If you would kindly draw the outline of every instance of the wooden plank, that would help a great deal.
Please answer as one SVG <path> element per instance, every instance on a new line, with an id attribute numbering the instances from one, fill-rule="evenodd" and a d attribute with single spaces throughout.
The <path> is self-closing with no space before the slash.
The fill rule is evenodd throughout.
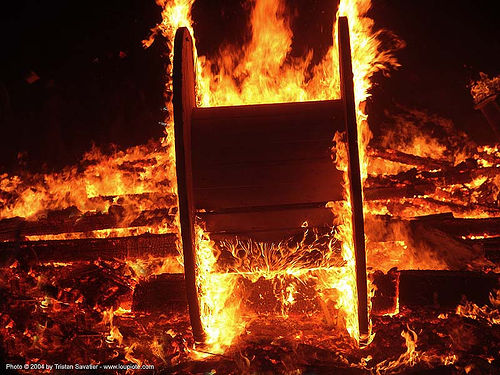
<path id="1" fill-rule="evenodd" d="M 196 250 L 194 222 L 194 209 L 191 155 L 191 117 L 193 109 L 196 105 L 195 92 L 195 76 L 192 38 L 187 28 L 183 27 L 177 30 L 174 43 L 173 80 L 173 100 L 177 182 L 179 203 L 179 211 L 184 262 L 187 298 L 188 298 L 190 319 L 193 331 L 193 335 L 196 341 L 203 341 L 205 336 L 201 322 L 196 277 Z"/>
<path id="2" fill-rule="evenodd" d="M 358 306 L 358 317 L 360 341 L 365 342 L 369 336 L 368 302 L 367 291 L 366 263 L 363 206 L 361 178 L 359 158 L 357 124 L 356 119 L 353 78 L 351 56 L 349 30 L 347 17 L 339 17 L 338 22 L 338 39 L 340 64 L 340 75 L 342 99 L 344 104 L 345 118 L 345 122 L 347 130 L 348 148 L 348 165 L 350 196 L 352 210 L 353 232 L 353 237 L 356 265 L 356 279 Z"/>
<path id="3" fill-rule="evenodd" d="M 320 184 L 316 181 L 304 180 L 299 184 L 290 185 L 286 183 L 263 186 L 246 186 L 236 187 L 195 189 L 196 204 L 196 208 L 203 208 L 209 210 L 215 210 L 233 208 L 284 205 L 302 203 L 316 203 L 343 200 L 343 187 L 338 184 L 338 178 L 333 174 L 324 179 Z"/>
<path id="4" fill-rule="evenodd" d="M 364 200 L 380 200 L 395 199 L 410 198 L 417 197 L 432 193 L 436 190 L 436 186 L 431 183 L 419 183 L 421 184 L 416 184 L 397 186 L 372 187 L 364 188 Z"/>
<path id="5" fill-rule="evenodd" d="M 222 119 L 262 118 L 277 117 L 275 118 L 287 117 L 295 115 L 302 115 L 307 114 L 308 117 L 312 114 L 319 116 L 339 116 L 339 119 L 343 119 L 342 104 L 341 100 L 333 100 L 307 101 L 258 104 L 208 107 L 197 107 L 193 114 L 193 121 L 207 121 L 216 123 Z M 343 124 L 339 124 L 339 131 L 343 128 Z"/>
<path id="6" fill-rule="evenodd" d="M 108 213 L 94 213 L 62 215 L 49 215 L 36 221 L 29 221 L 23 218 L 18 218 L 5 219 L 0 221 L 0 241 L 16 241 L 23 240 L 26 236 L 71 233 L 84 233 L 106 229 L 122 228 L 144 226 L 153 226 L 161 224 L 169 223 L 173 225 L 174 217 L 169 209 L 158 209 L 141 211 L 135 219 L 128 219 L 124 220 L 125 210 L 122 206 L 111 206 Z"/>
<path id="7" fill-rule="evenodd" d="M 496 264 L 500 264 L 500 237 L 491 237 L 487 238 L 467 239 L 462 241 L 474 248 L 480 248 L 484 254 L 487 259 Z"/>
<path id="8" fill-rule="evenodd" d="M 194 170 L 208 164 L 226 163 L 229 159 L 237 162 L 244 161 L 281 160 L 317 157 L 328 157 L 332 139 L 336 131 L 342 128 L 342 113 L 339 101 L 321 101 L 315 102 L 268 104 L 230 107 L 196 108 L 193 112 L 193 129 L 192 137 Z"/>
<path id="9" fill-rule="evenodd" d="M 193 172 L 193 185 L 195 189 L 199 189 L 217 187 L 217 188 L 249 186 L 255 186 L 266 187 L 277 184 L 287 184 L 291 190 L 296 189 L 294 185 L 300 186 L 306 181 L 309 183 L 322 184 L 326 181 L 331 181 L 340 185 L 342 181 L 342 173 L 337 170 L 332 160 L 328 158 L 323 159 L 294 161 L 229 164 L 198 170 Z"/>
<path id="10" fill-rule="evenodd" d="M 340 100 L 326 100 L 320 101 L 235 106 L 223 107 L 212 107 L 196 108 L 193 112 L 193 145 L 200 146 L 206 143 L 204 136 L 209 136 L 209 139 L 218 140 L 234 139 L 235 141 L 252 139 L 259 141 L 264 140 L 258 137 L 264 135 L 266 140 L 272 139 L 281 142 L 285 142 L 293 140 L 298 141 L 317 139 L 332 139 L 335 132 L 343 130 L 343 119 L 342 104 Z"/>
<path id="11" fill-rule="evenodd" d="M 339 101 L 320 101 L 316 102 L 268 104 L 229 107 L 195 108 L 193 115 L 193 165 L 195 169 L 214 164 L 225 164 L 229 160 L 235 162 L 290 160 L 308 158 L 329 157 L 333 136 L 336 130 L 342 130 L 342 121 L 343 117 Z"/>
<path id="12" fill-rule="evenodd" d="M 4 265 L 16 259 L 25 259 L 28 263 L 39 262 L 69 262 L 86 260 L 91 261 L 99 258 L 104 259 L 117 259 L 138 258 L 151 255 L 154 256 L 178 255 L 176 244 L 177 238 L 176 234 L 163 234 L 159 235 L 145 234 L 146 235 L 114 238 L 105 238 L 101 239 L 95 238 L 64 240 L 36 241 L 8 242 L 0 242 L 0 264 Z"/>
<path id="13" fill-rule="evenodd" d="M 147 193 L 135 194 L 113 195 L 101 196 L 96 196 L 87 199 L 91 202 L 98 203 L 107 201 L 110 202 L 116 202 L 117 204 L 121 204 L 124 202 L 138 202 L 153 201 L 156 203 L 156 207 L 160 206 L 163 207 L 169 207 L 177 204 L 177 199 L 176 195 L 168 193 L 162 192 L 145 192 Z M 165 188 L 171 186 L 171 182 L 166 178 L 160 182 L 162 188 Z"/>
<path id="14" fill-rule="evenodd" d="M 294 160 L 331 159 L 331 153 L 332 141 L 331 137 L 317 140 L 270 141 L 266 138 L 261 138 L 258 142 L 252 143 L 245 139 L 238 139 L 232 142 L 220 142 L 215 146 L 207 142 L 197 145 L 197 149 L 193 154 L 193 170 L 196 171 L 209 167 L 234 163 L 265 162 L 287 161 Z"/>
<path id="15" fill-rule="evenodd" d="M 240 240 L 249 240 L 257 242 L 277 243 L 283 241 L 294 239 L 298 240 L 302 239 L 307 228 L 297 227 L 292 227 L 290 228 L 285 228 L 270 230 L 245 230 L 229 233 L 211 233 L 210 238 L 216 242 L 239 239 Z M 313 228 L 316 230 L 326 230 L 326 228 Z"/>
<path id="16" fill-rule="evenodd" d="M 292 191 L 286 191 L 290 187 L 285 184 L 262 187 L 237 187 L 196 189 L 197 209 L 215 210 L 233 208 L 256 207 L 270 205 L 281 205 L 296 204 L 299 202 L 306 204 L 311 203 L 325 203 L 329 201 L 337 201 L 343 199 L 343 188 L 336 183 L 337 178 L 331 178 L 330 181 L 326 180 L 320 185 L 310 181 L 302 181 L 302 185 L 297 187 Z M 428 185 L 400 186 L 379 188 L 379 187 L 368 188 L 364 189 L 364 200 L 380 200 L 408 198 L 413 198 L 435 190 L 434 186 L 430 184 Z"/>
<path id="17" fill-rule="evenodd" d="M 206 229 L 212 233 L 237 233 L 268 230 L 269 231 L 284 229 L 301 228 L 303 224 L 306 220 L 309 227 L 329 226 L 333 225 L 334 216 L 332 212 L 329 208 L 321 207 L 308 207 L 286 206 L 284 207 L 249 211 L 227 212 L 217 212 L 199 213 L 197 214 L 203 221 L 206 225 Z"/>
<path id="18" fill-rule="evenodd" d="M 486 234 L 493 235 L 500 235 L 500 217 L 493 218 L 449 218 L 447 219 L 430 221 L 431 225 L 443 231 L 456 236 L 463 236 L 474 235 L 478 236 Z"/>
<path id="19" fill-rule="evenodd" d="M 499 96 L 498 91 L 496 94 L 489 97 L 476 104 L 475 109 L 480 109 L 483 115 L 489 124 L 496 137 L 497 141 L 500 141 L 500 107 L 498 101 Z"/>
<path id="20" fill-rule="evenodd" d="M 381 146 L 377 148 L 372 148 L 369 150 L 370 156 L 401 163 L 431 170 L 432 169 L 437 169 L 446 167 L 450 168 L 450 163 L 447 161 L 439 160 L 426 157 L 422 157 L 405 153 L 398 150 L 386 149 Z"/>

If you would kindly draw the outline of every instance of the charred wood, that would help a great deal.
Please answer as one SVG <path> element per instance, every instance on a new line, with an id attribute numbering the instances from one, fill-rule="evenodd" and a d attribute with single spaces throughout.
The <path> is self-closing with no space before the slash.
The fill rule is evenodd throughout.
<path id="1" fill-rule="evenodd" d="M 160 312 L 165 313 L 177 311 L 187 312 L 187 302 L 186 287 L 184 278 L 184 274 L 163 274 L 154 276 L 149 279 L 138 284 L 134 291 L 132 309 L 135 312 Z"/>
<path id="2" fill-rule="evenodd" d="M 1 220 L 0 223 L 0 241 L 15 241 L 23 240 L 26 236 L 41 235 L 82 232 L 82 233 L 105 229 L 122 228 L 144 226 L 154 226 L 160 224 L 168 224 L 173 225 L 174 218 L 169 208 L 143 211 L 134 218 L 130 219 L 122 206 L 113 205 L 109 208 L 107 213 L 87 213 L 83 214 L 75 208 L 72 210 L 50 211 L 47 216 L 36 221 L 32 221 L 19 217 Z"/>
<path id="3" fill-rule="evenodd" d="M 372 148 L 369 152 L 370 156 L 401 163 L 431 170 L 432 169 L 439 169 L 445 167 L 449 167 L 450 163 L 446 161 L 438 160 L 426 157 L 422 157 L 405 153 L 398 150 L 388 149 Z"/>
<path id="4" fill-rule="evenodd" d="M 29 263 L 48 262 L 69 262 L 85 260 L 91 261 L 97 259 L 121 259 L 145 257 L 149 255 L 158 256 L 177 255 L 176 243 L 177 237 L 175 234 L 162 234 L 158 235 L 148 234 L 144 235 L 114 238 L 105 238 L 101 239 L 93 238 L 65 240 L 39 241 L 5 242 L 0 243 L 0 264 L 6 265 L 16 260 Z"/>
<path id="5" fill-rule="evenodd" d="M 399 306 L 408 308 L 425 306 L 444 311 L 456 308 L 465 299 L 480 306 L 490 303 L 489 294 L 499 287 L 500 275 L 492 273 L 448 271 L 444 270 L 429 271 L 417 270 L 406 270 L 398 271 L 392 270 L 387 273 L 375 272 L 372 276 L 372 281 L 376 288 L 375 296 L 372 300 L 372 312 L 377 315 L 387 314 L 395 311 L 399 298 Z"/>
<path id="6" fill-rule="evenodd" d="M 499 275 L 492 273 L 487 274 L 476 272 L 436 271 L 424 271 L 407 270 L 399 272 L 399 302 L 400 306 L 432 306 L 438 308 L 454 308 L 466 299 L 481 306 L 489 303 L 489 296 L 491 292 L 499 287 Z"/>

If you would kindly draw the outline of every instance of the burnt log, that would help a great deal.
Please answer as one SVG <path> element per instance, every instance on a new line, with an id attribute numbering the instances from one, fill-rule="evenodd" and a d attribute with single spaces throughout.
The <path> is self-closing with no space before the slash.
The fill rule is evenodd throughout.
<path id="1" fill-rule="evenodd" d="M 491 292 L 499 287 L 500 275 L 493 273 L 446 271 L 424 271 L 406 270 L 399 272 L 399 302 L 400 306 L 410 307 L 415 306 L 432 306 L 438 308 L 453 309 L 465 299 L 478 305 L 482 306 L 490 303 L 489 298 Z"/>
<path id="2" fill-rule="evenodd" d="M 372 308 L 371 313 L 375 315 L 393 314 L 398 309 L 399 285 L 399 272 L 394 268 L 385 273 L 381 271 L 376 271 L 370 275 L 370 279 L 375 289 L 374 295 L 371 300 L 372 304 Z"/>
<path id="3" fill-rule="evenodd" d="M 431 171 L 419 171 L 415 168 L 393 175 L 388 175 L 368 176 L 366 183 L 367 190 L 387 189 L 389 192 L 386 197 L 377 198 L 375 197 L 367 199 L 383 199 L 409 197 L 409 195 L 401 196 L 391 196 L 391 189 L 399 188 L 395 191 L 416 187 L 416 194 L 414 196 L 429 194 L 433 192 L 438 187 L 446 187 L 459 184 L 466 186 L 477 178 L 482 177 L 493 178 L 500 173 L 500 167 L 496 166 L 486 167 L 480 167 L 476 160 L 468 160 L 458 165 Z"/>
<path id="4" fill-rule="evenodd" d="M 473 246 L 480 246 L 484 252 L 487 259 L 497 264 L 500 263 L 500 237 L 485 237 L 487 238 L 467 239 L 463 241 L 470 244 Z"/>
<path id="5" fill-rule="evenodd" d="M 478 236 L 486 234 L 493 235 L 500 235 L 500 217 L 494 217 L 492 218 L 450 218 L 442 220 L 433 221 L 432 225 L 439 229 L 457 237 L 466 236 Z"/>
<path id="6" fill-rule="evenodd" d="M 497 140 L 500 140 L 500 107 L 498 101 L 499 101 L 499 97 L 498 93 L 488 97 L 483 100 L 477 104 L 474 108 L 480 110 L 487 121 L 495 135 Z"/>
<path id="7" fill-rule="evenodd" d="M 404 184 L 400 186 L 382 186 L 378 187 L 372 186 L 364 189 L 365 200 L 380 200 L 395 199 L 410 198 L 422 196 L 433 193 L 436 189 L 436 184 L 423 182 L 421 183 L 408 185 Z"/>
<path id="8" fill-rule="evenodd" d="M 447 311 L 454 310 L 458 305 L 466 300 L 482 306 L 490 303 L 489 297 L 492 292 L 500 287 L 500 274 L 463 271 L 432 270 L 405 270 L 399 271 L 391 270 L 386 274 L 379 272 L 372 274 L 372 281 L 377 290 L 372 301 L 372 313 L 376 315 L 382 315 L 395 312 L 397 306 L 405 308 L 430 307 L 440 311 Z"/>
<path id="9" fill-rule="evenodd" d="M 75 212 L 66 210 L 56 211 L 49 212 L 46 217 L 33 221 L 18 217 L 14 218 L 6 219 L 0 221 L 0 241 L 17 241 L 22 240 L 27 236 L 38 236 L 59 234 L 66 233 L 85 233 L 98 230 L 120 228 L 147 226 L 153 226 L 161 224 L 168 224 L 173 225 L 174 217 L 168 208 L 162 209 L 148 210 L 138 213 L 135 219 L 124 218 L 126 215 L 124 207 L 114 205 L 110 207 L 107 213 L 91 213 L 81 214 L 80 211 Z"/>
<path id="10" fill-rule="evenodd" d="M 403 226 L 410 226 L 416 229 L 423 224 L 428 228 L 434 228 L 446 233 L 458 239 L 467 239 L 462 237 L 479 236 L 500 236 L 500 217 L 482 218 L 455 218 L 451 212 L 434 215 L 419 216 L 409 219 L 404 219 L 397 217 L 378 215 L 367 216 L 368 226 L 375 227 L 382 225 L 388 230 L 372 233 L 371 240 L 377 242 L 393 241 L 403 239 L 393 235 L 401 232 L 398 227 Z"/>
<path id="11" fill-rule="evenodd" d="M 398 150 L 391 149 L 375 148 L 370 148 L 369 153 L 370 157 L 374 157 L 396 162 L 403 164 L 419 167 L 422 169 L 432 170 L 433 169 L 438 169 L 450 166 L 450 163 L 446 161 L 438 160 L 426 157 L 422 157 L 415 155 L 405 153 Z"/>
<path id="12" fill-rule="evenodd" d="M 150 256 L 173 256 L 178 254 L 176 246 L 177 236 L 173 234 L 146 234 L 137 236 L 110 238 L 94 238 L 63 240 L 0 242 L 0 264 L 6 265 L 18 260 L 29 263 L 60 262 L 64 263 L 84 260 L 91 261 L 99 258 L 104 259 L 118 259 L 137 258 Z"/>
<path id="13" fill-rule="evenodd" d="M 145 202 L 143 201 L 155 202 L 155 207 L 163 206 L 164 207 L 169 207 L 177 205 L 177 197 L 173 194 L 168 194 L 157 192 L 147 192 L 145 193 L 137 194 L 133 194 L 97 196 L 89 198 L 89 201 L 94 203 L 105 202 L 116 202 L 116 204 L 121 204 L 124 202 Z M 166 180 L 163 186 L 169 186 L 169 182 Z"/>

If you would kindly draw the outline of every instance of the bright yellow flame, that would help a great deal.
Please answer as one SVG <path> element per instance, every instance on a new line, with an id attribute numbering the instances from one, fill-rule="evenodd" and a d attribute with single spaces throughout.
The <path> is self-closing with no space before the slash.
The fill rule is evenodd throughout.
<path id="1" fill-rule="evenodd" d="M 240 333 L 244 327 L 238 307 L 239 305 L 238 301 L 234 299 L 233 292 L 235 285 L 237 275 L 228 273 L 219 273 L 215 272 L 215 264 L 217 260 L 214 243 L 203 230 L 200 226 L 196 228 L 197 240 L 197 281 L 200 300 L 201 319 L 207 338 L 206 342 L 210 347 L 210 351 L 215 352 L 220 352 L 226 347 L 230 345 L 235 337 Z"/>

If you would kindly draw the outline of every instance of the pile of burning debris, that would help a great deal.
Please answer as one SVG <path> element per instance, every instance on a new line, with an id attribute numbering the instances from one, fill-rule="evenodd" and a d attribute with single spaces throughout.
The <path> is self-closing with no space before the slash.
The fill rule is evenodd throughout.
<path id="1" fill-rule="evenodd" d="M 165 206 L 139 212 L 131 202 L 146 202 L 162 190 L 145 193 L 93 197 L 82 205 L 108 204 L 107 211 L 83 211 L 75 206 L 44 211 L 30 217 L 7 218 L 0 221 L 2 248 L 1 307 L 3 354 L 6 363 L 48 363 L 149 364 L 166 373 L 329 373 L 342 370 L 346 373 L 388 373 L 412 370 L 416 373 L 495 373 L 498 369 L 499 316 L 498 275 L 500 225 L 495 168 L 500 168 L 500 152 L 493 146 L 477 148 L 472 157 L 454 166 L 443 160 L 416 156 L 396 150 L 372 149 L 373 163 L 385 158 L 407 170 L 395 174 L 369 177 L 365 194 L 374 211 L 384 206 L 384 212 L 366 215 L 369 278 L 376 289 L 372 298 L 373 343 L 363 349 L 343 330 L 341 312 L 318 299 L 312 287 L 292 274 L 271 279 L 262 275 L 252 278 L 242 277 L 238 288 L 247 290 L 245 303 L 252 312 L 243 332 L 223 354 L 210 355 L 211 348 L 195 345 L 191 334 L 184 289 L 181 259 L 178 255 L 174 225 L 174 197 L 163 195 Z M 122 153 L 108 157 L 124 175 L 160 166 L 150 161 L 134 169 L 119 159 Z M 40 188 L 60 175 L 44 176 L 38 191 L 29 186 L 24 189 L 34 194 L 43 194 Z M 16 203 L 25 192 L 19 188 L 3 194 Z M 308 245 L 320 251 L 325 244 L 317 235 Z M 239 250 L 245 248 L 248 255 L 259 253 L 248 248 L 258 245 L 239 242 Z M 71 177 L 76 178 L 95 166 L 88 164 Z M 224 249 L 231 244 L 219 243 L 221 254 L 235 254 Z M 218 260 L 228 262 L 226 255 Z"/>
<path id="2" fill-rule="evenodd" d="M 346 13 L 351 21 L 358 115 L 361 138 L 367 261 L 370 296 L 372 333 L 368 346 L 358 347 L 357 326 L 351 322 L 356 310 L 356 291 L 349 282 L 350 250 L 339 234 L 346 230 L 341 224 L 322 229 L 305 222 L 301 231 L 282 242 L 251 241 L 239 233 L 210 233 L 208 219 L 197 228 L 198 265 L 202 295 L 202 320 L 208 338 L 204 344 L 195 342 L 190 325 L 178 231 L 178 216 L 171 120 L 163 140 L 107 155 L 92 149 L 79 165 L 51 174 L 0 175 L 0 352 L 5 363 L 36 369 L 66 373 L 77 365 L 98 365 L 97 372 L 122 372 L 118 365 L 160 373 L 191 374 L 219 373 L 266 374 L 366 374 L 403 373 L 456 374 L 496 374 L 500 369 L 500 205 L 500 144 L 477 146 L 463 134 L 457 134 L 451 122 L 416 110 L 403 110 L 390 121 L 392 131 L 372 140 L 362 102 L 367 98 L 370 78 L 375 71 L 397 65 L 391 54 L 380 49 L 366 13 L 370 3 L 341 1 L 338 13 Z M 338 79 L 330 66 L 334 47 L 304 89 L 305 62 L 284 63 L 291 37 L 280 1 L 257 0 L 252 13 L 253 38 L 243 51 L 243 60 L 256 72 L 254 77 L 240 63 L 242 53 L 215 62 L 199 57 L 198 105 L 214 106 L 253 103 L 265 93 L 267 102 L 323 100 L 324 91 L 338 96 Z M 190 8 L 193 1 L 162 2 L 164 20 L 152 33 L 162 33 L 171 41 L 178 26 L 191 27 Z M 281 57 L 259 70 L 261 53 L 268 44 L 285 46 Z M 332 223 L 338 222 L 343 205 L 331 204 L 319 211 Z M 283 78 L 276 87 L 269 87 L 279 73 Z M 271 26 L 271 35 L 262 33 Z"/>

